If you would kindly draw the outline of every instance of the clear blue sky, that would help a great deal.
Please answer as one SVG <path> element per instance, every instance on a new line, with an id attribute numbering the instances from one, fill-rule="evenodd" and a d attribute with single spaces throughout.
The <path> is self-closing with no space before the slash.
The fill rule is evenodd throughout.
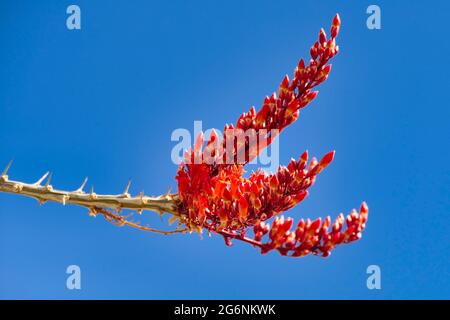
<path id="1" fill-rule="evenodd" d="M 366 24 L 368 1 L 164 1 L 78 1 L 73 2 L 81 7 L 82 30 L 70 32 L 65 26 L 67 1 L 0 1 L 0 162 L 3 167 L 13 157 L 15 161 L 9 177 L 32 182 L 48 170 L 54 171 L 53 186 L 65 189 L 76 189 L 87 174 L 98 193 L 120 193 L 129 177 L 133 177 L 132 193 L 160 194 L 175 186 L 176 167 L 170 160 L 172 130 L 179 128 L 193 129 L 193 120 L 202 120 L 205 127 L 222 127 L 253 105 L 260 106 L 265 95 L 274 92 L 285 73 L 291 73 L 299 58 L 307 56 L 321 26 L 328 28 L 335 12 L 341 14 L 340 55 L 335 59 L 329 81 L 320 88 L 320 94 L 295 125 L 284 132 L 280 141 L 281 163 L 286 163 L 305 149 L 318 156 L 336 148 L 336 160 L 320 177 L 305 203 L 287 213 L 296 219 L 346 213 L 365 199 L 370 207 L 369 223 L 361 241 L 335 250 L 330 258 L 289 259 L 273 253 L 264 256 L 250 246 L 237 243 L 229 249 L 218 236 L 201 240 L 197 234 L 166 237 L 111 225 L 100 218 L 91 218 L 83 208 L 48 204 L 39 207 L 34 200 L 0 193 L 0 298 L 181 298 L 341 298 L 450 298 L 449 153 L 449 61 L 448 16 L 450 9 L 448 1 L 375 1 L 382 9 L 382 30 L 368 30 Z M 66 266 L 78 264 L 82 272 L 82 290 L 66 290 Z M 382 274 L 382 290 L 366 289 L 367 265 L 379 264 Z M 150 212 L 145 215 L 157 226 L 165 225 Z"/>

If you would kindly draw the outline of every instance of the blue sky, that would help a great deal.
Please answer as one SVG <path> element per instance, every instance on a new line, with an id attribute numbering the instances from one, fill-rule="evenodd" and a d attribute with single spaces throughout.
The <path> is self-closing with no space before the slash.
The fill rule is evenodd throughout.
<path id="1" fill-rule="evenodd" d="M 329 79 L 320 89 L 319 96 L 292 127 L 283 132 L 280 141 L 280 159 L 283 164 L 307 149 L 317 157 L 336 148 L 335 161 L 319 178 L 307 200 L 287 213 L 294 218 L 345 214 L 365 200 L 370 208 L 369 223 L 361 241 L 337 248 L 329 258 L 288 259 L 275 253 L 263 255 L 249 246 L 237 243 L 229 249 L 218 236 L 202 239 L 197 235 L 162 236 L 110 225 L 101 218 L 90 218 L 85 209 L 48 203 L 39 207 L 34 200 L 0 193 L 0 298 L 115 299 L 225 298 L 330 299 L 450 298 L 449 154 L 448 61 L 450 45 L 447 34 L 450 5 L 447 1 L 377 1 L 382 13 L 382 30 L 368 30 L 366 8 L 373 3 L 364 1 L 170 1 L 80 1 L 82 30 L 70 31 L 65 26 L 67 1 L 2 1 L 0 5 L 0 162 L 3 166 L 14 157 L 10 178 L 32 182 L 49 169 L 54 172 L 53 185 L 63 189 L 76 189 L 87 175 L 98 193 L 114 193 L 122 191 L 129 177 L 133 178 L 132 193 L 159 194 L 176 185 L 174 178 L 177 169 L 170 159 L 172 131 L 177 128 L 193 129 L 194 120 L 202 120 L 205 128 L 219 127 L 232 122 L 252 105 L 260 106 L 264 97 L 275 90 L 286 72 L 290 74 L 301 56 L 306 58 L 321 26 L 328 28 L 335 12 L 341 15 L 340 51 Z M 65 267 L 74 264 L 81 266 L 82 290 L 67 290 Z M 382 290 L 366 289 L 366 267 L 380 265 Z M 149 211 L 147 220 L 158 226 L 165 225 Z"/>

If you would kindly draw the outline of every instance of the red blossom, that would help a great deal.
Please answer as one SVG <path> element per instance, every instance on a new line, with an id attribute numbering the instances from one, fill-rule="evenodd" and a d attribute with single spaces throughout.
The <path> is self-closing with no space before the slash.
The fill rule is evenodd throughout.
<path id="1" fill-rule="evenodd" d="M 278 93 L 265 98 L 262 106 L 258 113 L 253 106 L 249 112 L 241 114 L 235 126 L 226 124 L 222 140 L 214 130 L 203 149 L 204 137 L 202 132 L 197 138 L 193 149 L 185 154 L 185 162 L 179 166 L 177 177 L 180 200 L 179 212 L 188 226 L 194 230 L 206 229 L 224 236 L 227 245 L 231 244 L 232 239 L 242 240 L 260 248 L 263 253 L 276 249 L 283 255 L 298 257 L 312 253 L 316 255 L 328 256 L 333 248 L 340 244 L 358 240 L 367 220 L 368 210 L 364 202 L 359 212 L 354 211 L 346 218 L 341 214 L 332 225 L 330 217 L 313 221 L 302 219 L 292 231 L 293 219 L 277 215 L 302 202 L 308 194 L 308 190 L 314 183 L 318 174 L 322 172 L 334 159 L 334 151 L 327 154 L 319 161 L 314 158 L 308 163 L 308 154 L 306 150 L 298 160 L 292 159 L 287 167 L 281 166 L 276 173 L 270 174 L 260 171 L 253 172 L 248 179 L 243 176 L 243 166 L 256 157 L 283 130 L 298 119 L 300 111 L 316 98 L 318 91 L 312 90 L 326 80 L 331 70 L 330 59 L 337 55 L 339 49 L 335 42 L 340 26 L 340 16 L 336 15 L 333 20 L 329 39 L 321 28 L 318 39 L 310 49 L 311 58 L 308 64 L 301 58 L 295 70 L 291 81 L 286 74 L 278 89 Z M 256 146 L 250 142 L 253 137 L 264 136 L 268 140 L 264 146 L 260 143 Z M 251 133 L 242 140 L 236 138 L 236 132 Z M 253 239 L 246 236 L 248 229 L 253 229 Z M 276 216 L 270 227 L 265 221 Z M 344 221 L 347 221 L 347 229 L 342 230 Z M 262 242 L 267 235 L 268 241 Z M 227 146 L 231 153 L 226 152 Z"/>

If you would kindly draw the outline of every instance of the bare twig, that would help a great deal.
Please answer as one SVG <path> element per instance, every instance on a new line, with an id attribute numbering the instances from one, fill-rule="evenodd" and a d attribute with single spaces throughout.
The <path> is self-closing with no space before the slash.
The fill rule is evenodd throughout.
<path id="1" fill-rule="evenodd" d="M 105 219 L 119 226 L 127 226 L 131 227 L 145 231 L 167 235 L 179 233 L 185 233 L 189 231 L 189 228 L 176 228 L 178 229 L 168 231 L 152 228 L 148 226 L 144 226 L 138 223 L 131 221 L 127 219 L 129 217 L 122 216 L 119 214 L 108 210 L 103 208 L 95 207 L 91 213 L 92 215 L 101 214 L 105 217 Z"/>

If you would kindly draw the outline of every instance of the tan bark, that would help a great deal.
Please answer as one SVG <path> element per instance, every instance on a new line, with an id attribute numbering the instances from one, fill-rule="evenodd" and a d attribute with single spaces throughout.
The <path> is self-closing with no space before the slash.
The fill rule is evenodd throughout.
<path id="1" fill-rule="evenodd" d="M 131 196 L 128 192 L 130 186 L 129 182 L 123 193 L 114 195 L 100 194 L 96 194 L 93 190 L 87 194 L 83 189 L 88 179 L 86 178 L 80 188 L 74 191 L 69 191 L 54 189 L 50 182 L 50 177 L 48 172 L 34 183 L 26 183 L 18 181 L 10 180 L 7 174 L 10 164 L 9 164 L 0 177 L 0 192 L 12 193 L 35 198 L 38 202 L 42 204 L 48 201 L 62 203 L 63 205 L 72 204 L 88 208 L 90 214 L 94 216 L 101 214 L 109 221 L 119 225 L 126 225 L 146 231 L 161 233 L 166 234 L 184 232 L 188 229 L 178 229 L 171 231 L 163 231 L 144 226 L 132 221 L 128 220 L 127 216 L 121 215 L 122 210 L 125 209 L 136 211 L 140 213 L 145 210 L 153 211 L 162 214 L 166 212 L 172 215 L 173 219 L 180 218 L 178 212 L 179 199 L 177 194 L 170 193 L 158 196 L 147 196 L 142 193 L 136 196 Z M 45 184 L 42 183 L 46 180 Z"/>

